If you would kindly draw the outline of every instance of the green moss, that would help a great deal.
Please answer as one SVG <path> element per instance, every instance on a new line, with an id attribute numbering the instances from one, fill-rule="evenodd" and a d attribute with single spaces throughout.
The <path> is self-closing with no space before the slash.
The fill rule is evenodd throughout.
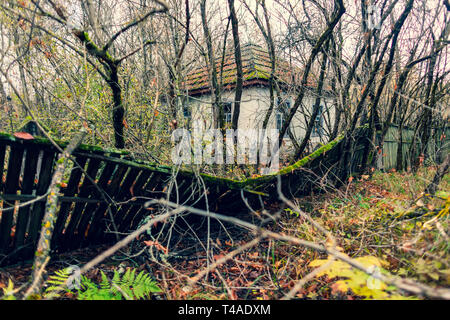
<path id="1" fill-rule="evenodd" d="M 82 32 L 77 35 L 79 39 L 85 43 L 87 48 L 89 52 L 98 58 L 101 58 L 109 62 L 114 62 L 114 60 L 110 54 L 106 51 L 100 48 L 92 41 L 87 32 Z"/>
<path id="2" fill-rule="evenodd" d="M 229 188 L 230 189 L 240 189 L 244 188 L 244 181 L 241 181 L 222 177 L 218 177 L 214 176 L 204 173 L 200 173 L 201 178 L 206 182 L 214 183 L 220 186 Z M 180 172 L 181 175 L 189 177 L 194 177 L 195 175 L 192 171 L 182 170 Z"/>
<path id="3" fill-rule="evenodd" d="M 1 132 L 0 133 L 0 138 L 3 140 L 14 140 L 15 138 L 11 135 L 7 133 Z"/>
<path id="4" fill-rule="evenodd" d="M 205 182 L 215 184 L 220 187 L 237 190 L 243 189 L 248 192 L 263 195 L 265 194 L 256 190 L 263 187 L 268 182 L 273 182 L 277 177 L 290 174 L 296 170 L 303 167 L 321 155 L 330 150 L 334 147 L 342 140 L 344 136 L 340 136 L 327 144 L 321 147 L 314 152 L 298 161 L 292 165 L 282 169 L 280 171 L 254 178 L 250 178 L 243 180 L 238 180 L 221 177 L 218 177 L 203 173 L 199 174 Z M 142 161 L 138 162 L 112 157 L 110 161 L 138 168 L 146 169 L 166 174 L 171 174 L 173 167 L 146 162 Z M 98 146 L 86 145 L 80 145 L 78 150 L 90 152 L 115 153 L 122 155 L 126 155 L 130 152 L 113 149 L 104 149 Z M 37 137 L 33 140 L 26 142 L 34 144 L 51 145 L 50 141 L 46 139 Z M 22 141 L 9 134 L 0 132 L 0 140 L 17 141 Z M 180 170 L 179 175 L 183 177 L 187 177 L 191 178 L 195 176 L 194 172 L 187 170 Z M 61 148 L 65 148 L 70 143 L 66 141 L 54 140 Z"/>
<path id="5" fill-rule="evenodd" d="M 289 174 L 298 169 L 303 167 L 324 153 L 330 150 L 338 144 L 342 140 L 344 136 L 342 135 L 337 138 L 329 143 L 321 147 L 311 154 L 303 158 L 292 165 L 282 169 L 277 172 L 253 178 L 249 178 L 241 181 L 239 180 L 230 179 L 221 177 L 217 177 L 202 173 L 200 175 L 205 181 L 214 183 L 225 186 L 231 189 L 243 189 L 251 193 L 254 193 L 262 195 L 267 195 L 263 193 L 255 190 L 263 186 L 267 182 L 272 182 L 277 176 L 281 175 L 285 175 Z M 188 175 L 193 175 L 193 173 L 189 171 L 183 171 L 183 174 Z"/>
<path id="6" fill-rule="evenodd" d="M 221 177 L 217 177 L 202 173 L 200 175 L 205 182 L 209 182 L 224 187 L 231 189 L 238 190 L 242 189 L 248 192 L 260 195 L 267 196 L 267 194 L 256 190 L 261 188 L 265 185 L 274 181 L 277 177 L 290 174 L 296 170 L 303 167 L 321 155 L 330 150 L 334 147 L 345 137 L 342 135 L 329 143 L 321 147 L 311 154 L 303 158 L 292 165 L 282 169 L 277 172 L 253 178 L 249 178 L 244 180 L 237 180 Z M 185 170 L 179 172 L 186 176 L 194 176 L 194 173 L 190 171 Z"/>
<path id="7" fill-rule="evenodd" d="M 122 150 L 111 148 L 103 148 L 99 146 L 90 145 L 84 144 L 80 144 L 77 150 L 81 150 L 91 152 L 114 153 L 121 155 L 126 155 L 130 154 L 130 152 Z M 34 140 L 27 140 L 28 143 L 36 144 L 41 145 L 51 146 L 53 145 L 48 139 L 40 137 L 34 137 Z M 8 133 L 0 132 L 0 140 L 15 141 L 22 141 L 22 139 L 19 139 Z M 52 139 L 56 144 L 62 148 L 65 148 L 69 143 L 68 141 L 64 141 L 57 139 Z"/>
<path id="8" fill-rule="evenodd" d="M 343 136 L 339 136 L 339 137 L 329 143 L 325 145 L 324 145 L 309 155 L 300 160 L 292 165 L 285 168 L 281 170 L 278 174 L 285 174 L 291 172 L 296 169 L 302 167 L 319 156 L 326 152 L 330 150 L 343 139 Z"/>
<path id="9" fill-rule="evenodd" d="M 247 186 L 256 186 L 264 182 L 272 181 L 276 176 L 289 174 L 300 168 L 304 167 L 304 166 L 324 153 L 330 150 L 335 146 L 342 140 L 344 136 L 342 135 L 325 145 L 324 145 L 309 155 L 305 157 L 293 164 L 280 170 L 280 171 L 262 176 L 259 177 L 246 179 L 243 184 Z"/>
<path id="10" fill-rule="evenodd" d="M 263 70 L 257 66 L 255 66 L 255 67 L 256 72 L 255 70 L 254 72 L 257 78 L 264 79 L 268 80 L 270 78 L 270 74 L 268 73 L 264 70 Z"/>

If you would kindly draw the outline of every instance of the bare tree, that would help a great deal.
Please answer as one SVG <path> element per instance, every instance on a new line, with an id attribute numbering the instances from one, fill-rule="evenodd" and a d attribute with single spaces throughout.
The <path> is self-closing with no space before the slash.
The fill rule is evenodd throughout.
<path id="1" fill-rule="evenodd" d="M 155 40 L 146 40 L 140 46 L 129 51 L 118 57 L 113 57 L 111 50 L 113 45 L 121 35 L 134 28 L 151 16 L 160 13 L 164 13 L 169 9 L 163 1 L 155 0 L 159 8 L 152 8 L 133 19 L 107 39 L 104 44 L 96 43 L 85 30 L 77 28 L 72 28 L 71 32 L 86 49 L 89 54 L 97 60 L 100 65 L 94 64 L 94 67 L 111 89 L 113 97 L 112 120 L 114 129 L 115 145 L 118 148 L 125 148 L 124 127 L 126 125 L 125 118 L 125 111 L 122 99 L 122 89 L 119 78 L 120 78 L 119 71 L 121 63 L 147 46 L 155 43 Z M 43 3 L 36 1 L 32 1 L 34 9 L 23 6 L 19 3 L 17 6 L 25 10 L 34 10 L 44 17 L 48 18 L 64 26 L 70 25 L 69 17 L 66 8 L 60 4 L 50 1 Z M 98 31 L 98 23 L 96 17 L 90 17 L 89 20 L 93 29 Z M 88 13 L 87 11 L 88 18 L 92 13 L 92 4 L 88 1 L 87 5 Z M 43 26 L 35 26 L 50 35 L 54 35 Z M 2 7 L 12 14 L 16 14 L 11 8 Z M 23 19 L 30 23 L 34 22 L 25 16 Z M 82 52 L 72 47 L 78 54 L 82 55 Z M 102 38 L 97 33 L 95 38 Z M 48 8 L 44 7 L 48 4 Z"/>
<path id="2" fill-rule="evenodd" d="M 239 24 L 236 13 L 234 5 L 234 0 L 228 0 L 228 2 L 230 13 L 230 18 L 232 29 L 233 38 L 234 44 L 234 51 L 236 67 L 236 83 L 234 105 L 234 109 L 232 117 L 232 127 L 235 131 L 238 127 L 238 124 L 240 111 L 240 107 L 242 94 L 243 80 L 243 72 L 242 61 L 241 48 L 239 34 Z"/>

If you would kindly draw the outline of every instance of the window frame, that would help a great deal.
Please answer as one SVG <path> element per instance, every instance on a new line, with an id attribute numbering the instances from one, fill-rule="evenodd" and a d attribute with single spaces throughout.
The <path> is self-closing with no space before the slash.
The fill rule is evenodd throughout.
<path id="1" fill-rule="evenodd" d="M 315 119 L 314 120 L 314 125 L 311 133 L 311 137 L 322 137 L 323 133 L 323 126 L 324 118 L 323 114 L 324 106 L 323 104 L 320 104 L 319 109 L 319 111 Z"/>
<path id="2" fill-rule="evenodd" d="M 285 119 L 284 118 L 284 114 L 280 111 L 277 110 L 276 115 L 276 120 L 275 118 L 276 124 L 276 128 L 279 132 L 284 124 Z"/>
<path id="3" fill-rule="evenodd" d="M 276 115 L 275 122 L 276 128 L 279 132 L 280 131 L 285 122 L 285 117 L 286 111 L 290 110 L 292 106 L 291 105 L 291 98 L 290 96 L 284 98 L 279 96 L 276 99 Z M 288 132 L 286 132 L 283 138 L 287 138 L 288 136 Z M 281 116 L 281 119 L 277 118 Z"/>
<path id="4" fill-rule="evenodd" d="M 192 119 L 192 111 L 190 105 L 186 104 L 184 105 L 183 106 L 183 110 L 182 108 L 183 113 L 183 117 L 186 119 Z"/>
<path id="5" fill-rule="evenodd" d="M 231 126 L 232 122 L 233 107 L 233 103 L 229 101 L 224 101 L 226 102 L 222 102 L 223 113 L 223 117 L 224 125 L 227 126 Z M 229 106 L 229 112 L 226 112 L 225 107 L 226 105 Z"/>

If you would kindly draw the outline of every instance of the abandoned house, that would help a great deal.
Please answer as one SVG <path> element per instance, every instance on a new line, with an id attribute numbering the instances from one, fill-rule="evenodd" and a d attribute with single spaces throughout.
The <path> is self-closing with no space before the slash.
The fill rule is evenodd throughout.
<path id="1" fill-rule="evenodd" d="M 253 44 L 242 45 L 241 51 L 243 71 L 243 87 L 238 125 L 238 129 L 261 129 L 262 125 L 270 106 L 270 85 L 271 63 L 268 51 L 260 46 Z M 212 105 L 211 83 L 208 68 L 204 67 L 196 69 L 188 74 L 184 83 L 185 101 L 182 108 L 183 112 L 182 116 L 186 121 L 186 126 L 199 120 L 206 124 L 207 128 L 212 126 Z M 286 116 L 296 99 L 302 73 L 300 68 L 291 64 L 285 59 L 277 57 L 276 62 L 274 101 L 274 106 L 266 129 L 281 129 Z M 237 69 L 233 50 L 228 50 L 224 58 L 218 58 L 216 64 L 218 80 L 222 87 L 221 96 L 222 105 L 224 110 L 224 122 L 227 127 L 231 125 L 234 104 Z M 316 100 L 316 81 L 311 71 L 307 92 L 290 125 L 289 129 L 290 133 L 285 135 L 284 140 L 286 145 L 291 145 L 290 138 L 300 141 L 304 135 L 307 124 L 311 117 L 313 106 Z M 315 144 L 327 141 L 334 123 L 334 108 L 332 96 L 324 88 L 320 98 L 320 110 L 315 122 L 311 136 L 311 142 Z"/>

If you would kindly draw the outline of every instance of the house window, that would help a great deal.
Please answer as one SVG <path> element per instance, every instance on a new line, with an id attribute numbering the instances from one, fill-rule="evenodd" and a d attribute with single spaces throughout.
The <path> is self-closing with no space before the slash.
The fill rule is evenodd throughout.
<path id="1" fill-rule="evenodd" d="M 278 97 L 276 101 L 276 106 L 277 110 L 276 115 L 276 127 L 279 132 L 282 128 L 285 122 L 285 114 L 287 114 L 288 113 L 290 108 L 291 108 L 291 104 L 290 100 L 285 98 L 285 99 Z M 288 133 L 286 133 L 284 137 L 286 137 Z"/>
<path id="2" fill-rule="evenodd" d="M 284 116 L 282 112 L 278 111 L 277 110 L 276 117 L 276 127 L 279 132 L 282 128 L 284 124 Z"/>
<path id="3" fill-rule="evenodd" d="M 323 107 L 321 104 L 319 107 L 318 113 L 316 117 L 314 122 L 314 126 L 312 132 L 312 137 L 318 137 L 322 136 L 323 132 Z"/>
<path id="4" fill-rule="evenodd" d="M 183 108 L 183 114 L 184 118 L 190 119 L 191 117 L 191 111 L 188 105 L 184 105 Z"/>
<path id="5" fill-rule="evenodd" d="M 223 102 L 224 120 L 224 125 L 226 126 L 230 126 L 232 123 L 232 103 L 230 102 L 225 102 L 224 104 Z"/>

